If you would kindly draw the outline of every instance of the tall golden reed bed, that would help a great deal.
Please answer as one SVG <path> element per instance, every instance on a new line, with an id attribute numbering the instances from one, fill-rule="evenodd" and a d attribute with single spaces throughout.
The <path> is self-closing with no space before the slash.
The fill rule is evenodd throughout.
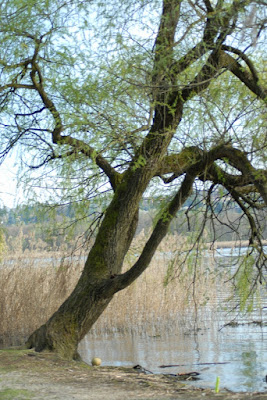
<path id="1" fill-rule="evenodd" d="M 183 249 L 184 243 L 179 236 L 172 236 L 166 238 L 153 260 L 148 270 L 136 281 L 129 287 L 116 295 L 109 306 L 95 325 L 93 329 L 94 333 L 134 331 L 141 333 L 157 334 L 174 328 L 181 325 L 193 324 L 203 305 L 210 302 L 216 306 L 216 287 L 214 280 L 212 257 L 210 260 L 210 271 L 206 271 L 206 262 L 201 258 L 195 258 L 196 254 L 191 254 L 186 263 L 182 263 L 186 254 L 177 254 L 177 249 Z M 0 347 L 22 344 L 33 330 L 46 321 L 49 317 L 60 305 L 73 289 L 81 273 L 84 262 L 84 256 L 66 257 L 60 251 L 55 253 L 21 252 L 5 257 L 0 265 Z M 142 232 L 136 239 L 126 259 L 124 268 L 128 268 L 135 260 L 144 242 L 144 236 Z M 168 276 L 169 284 L 165 284 Z"/>

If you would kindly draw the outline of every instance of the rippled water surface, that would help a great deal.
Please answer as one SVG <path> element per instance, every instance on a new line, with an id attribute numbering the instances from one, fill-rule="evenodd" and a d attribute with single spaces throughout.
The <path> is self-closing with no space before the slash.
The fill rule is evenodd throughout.
<path id="1" fill-rule="evenodd" d="M 80 345 L 79 351 L 85 361 L 90 363 L 93 356 L 99 356 L 102 360 L 102 365 L 123 366 L 133 366 L 138 364 L 155 373 L 175 373 L 194 371 L 200 372 L 200 379 L 192 384 L 202 387 L 215 388 L 216 377 L 220 376 L 220 386 L 235 391 L 267 391 L 267 384 L 265 378 L 267 371 L 267 327 L 262 327 L 251 325 L 243 325 L 238 327 L 227 327 L 220 331 L 212 329 L 207 329 L 194 334 L 189 332 L 157 337 L 142 337 L 134 335 L 120 335 L 116 334 L 98 338 L 89 335 Z M 161 365 L 179 365 L 174 367 L 160 368 Z"/>
<path id="2" fill-rule="evenodd" d="M 229 319 L 225 320 L 226 314 L 219 311 L 214 314 L 206 312 L 207 319 L 201 321 L 203 328 L 195 332 L 187 328 L 183 328 L 168 335 L 155 336 L 131 334 L 125 335 L 113 334 L 100 337 L 90 334 L 80 343 L 79 351 L 84 361 L 90 363 L 93 356 L 101 357 L 102 365 L 119 366 L 133 366 L 138 364 L 154 373 L 176 373 L 196 371 L 200 373 L 200 379 L 191 384 L 201 387 L 215 388 L 216 377 L 220 377 L 220 386 L 233 391 L 267 391 L 267 384 L 266 380 L 267 370 L 267 298 L 263 292 L 262 311 L 237 319 L 237 326 L 223 326 Z M 217 261 L 231 268 L 237 249 L 222 249 L 217 252 Z M 226 297 L 223 288 L 218 287 L 218 295 L 223 305 Z M 169 368 L 160 368 L 161 365 L 177 365 Z M 261 321 L 261 325 L 254 322 Z M 242 253 L 246 249 L 241 249 Z"/>

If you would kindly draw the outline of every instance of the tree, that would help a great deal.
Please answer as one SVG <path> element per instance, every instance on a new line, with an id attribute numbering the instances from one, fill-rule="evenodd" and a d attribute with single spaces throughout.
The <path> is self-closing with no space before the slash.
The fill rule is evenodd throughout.
<path id="1" fill-rule="evenodd" d="M 36 171 L 46 176 L 60 188 L 59 193 L 68 200 L 73 196 L 85 207 L 92 196 L 103 196 L 109 188 L 109 200 L 79 281 L 73 292 L 50 319 L 30 336 L 26 345 L 39 351 L 47 349 L 61 353 L 64 357 L 76 357 L 78 343 L 90 329 L 117 292 L 127 287 L 147 268 L 159 244 L 168 231 L 170 223 L 194 190 L 200 189 L 206 196 L 205 219 L 217 215 L 211 202 L 220 191 L 240 207 L 250 226 L 250 253 L 258 253 L 250 286 L 252 290 L 256 283 L 264 279 L 263 272 L 266 259 L 261 241 L 261 222 L 254 213 L 267 205 L 266 136 L 266 95 L 264 61 L 265 26 L 264 1 L 233 0 L 225 1 L 148 0 L 103 2 L 99 1 L 57 0 L 3 0 L 0 7 L 1 13 L 1 125 L 2 159 L 18 145 L 23 161 L 36 176 Z M 153 229 L 138 259 L 127 271 L 122 273 L 123 262 L 134 236 L 137 227 L 139 205 L 145 194 L 160 190 L 164 185 L 165 203 L 158 216 Z M 201 226 L 198 238 L 205 229 Z"/>

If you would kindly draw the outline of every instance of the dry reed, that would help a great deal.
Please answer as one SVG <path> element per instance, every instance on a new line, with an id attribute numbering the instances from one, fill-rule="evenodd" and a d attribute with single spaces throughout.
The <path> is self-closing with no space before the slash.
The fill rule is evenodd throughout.
<path id="1" fill-rule="evenodd" d="M 177 248 L 185 246 L 183 242 L 178 236 L 169 236 L 162 244 L 146 272 L 128 288 L 114 296 L 113 300 L 92 329 L 92 333 L 131 331 L 156 335 L 180 326 L 194 323 L 196 316 L 201 316 L 202 306 L 211 301 L 215 305 L 216 291 L 213 274 L 207 274 L 202 258 L 194 258 L 185 264 L 181 263 L 183 255 L 176 253 Z M 84 258 L 61 258 L 62 254 L 58 253 L 39 254 L 34 252 L 23 254 L 18 252 L 10 258 L 6 257 L 0 266 L 0 346 L 20 345 L 24 342 L 32 331 L 47 320 L 73 290 L 83 268 Z M 144 234 L 142 233 L 134 241 L 132 248 L 126 258 L 124 269 L 129 268 L 137 257 L 144 242 Z M 167 274 L 171 280 L 166 287 L 162 284 Z M 170 272 L 170 265 L 174 266 Z"/>

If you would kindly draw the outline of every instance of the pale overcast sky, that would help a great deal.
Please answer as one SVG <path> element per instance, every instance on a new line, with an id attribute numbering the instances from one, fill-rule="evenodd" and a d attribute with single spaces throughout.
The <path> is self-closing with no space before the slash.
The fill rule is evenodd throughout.
<path id="1" fill-rule="evenodd" d="M 19 192 L 17 191 L 16 184 L 16 169 L 14 166 L 14 159 L 8 156 L 0 167 L 0 208 L 4 205 L 8 207 L 13 207 L 18 201 Z"/>

